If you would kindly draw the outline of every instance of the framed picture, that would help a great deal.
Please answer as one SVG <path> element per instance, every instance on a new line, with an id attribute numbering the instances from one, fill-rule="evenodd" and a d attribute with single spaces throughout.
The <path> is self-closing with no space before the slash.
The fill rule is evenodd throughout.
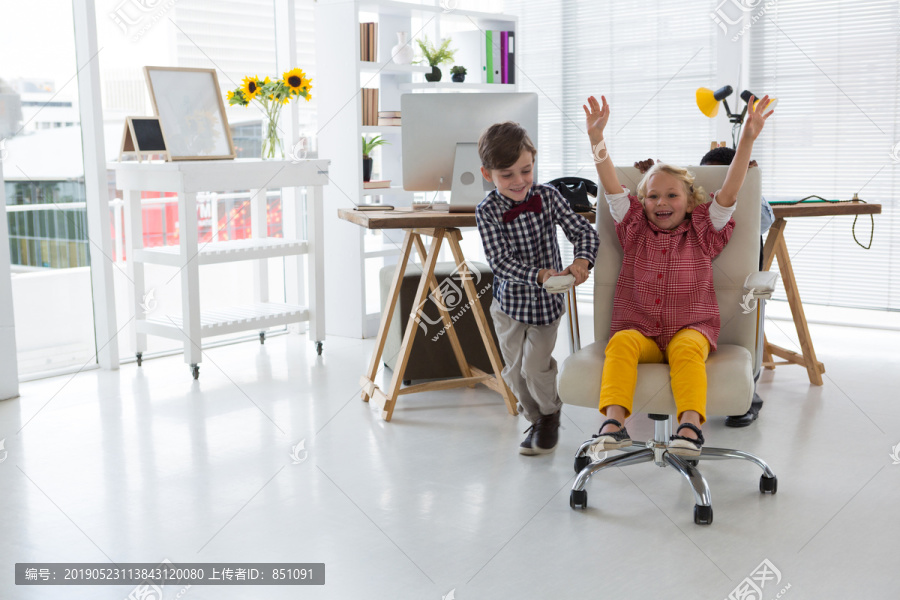
<path id="1" fill-rule="evenodd" d="M 119 161 L 128 156 L 135 155 L 140 163 L 144 156 L 162 155 L 166 161 L 170 160 L 160 122 L 158 117 L 127 117 L 119 156 Z"/>
<path id="2" fill-rule="evenodd" d="M 154 111 L 159 120 L 171 160 L 232 159 L 236 156 L 215 69 L 144 66 L 144 70 Z"/>

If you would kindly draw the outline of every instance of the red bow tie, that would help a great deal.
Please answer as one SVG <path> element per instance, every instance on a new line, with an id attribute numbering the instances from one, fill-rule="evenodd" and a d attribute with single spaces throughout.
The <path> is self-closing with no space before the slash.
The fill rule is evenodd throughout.
<path id="1" fill-rule="evenodd" d="M 529 199 L 518 204 L 503 213 L 503 222 L 508 223 L 514 220 L 521 213 L 528 211 L 540 214 L 542 210 L 541 196 L 538 194 L 534 194 Z"/>

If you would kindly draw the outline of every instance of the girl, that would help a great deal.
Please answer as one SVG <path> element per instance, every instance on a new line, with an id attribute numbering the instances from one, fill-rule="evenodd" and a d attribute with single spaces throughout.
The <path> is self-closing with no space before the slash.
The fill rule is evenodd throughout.
<path id="1" fill-rule="evenodd" d="M 597 170 L 616 225 L 616 233 L 625 253 L 615 292 L 611 329 L 602 376 L 599 409 L 607 418 L 589 451 L 594 461 L 606 450 L 623 448 L 632 444 L 623 422 L 631 413 L 639 363 L 668 361 L 679 426 L 667 446 L 671 453 L 691 457 L 699 456 L 704 440 L 700 427 L 705 420 L 707 382 L 705 362 L 710 351 L 715 350 L 720 326 L 711 262 L 726 246 L 735 225 L 731 216 L 750 161 L 751 148 L 772 111 L 765 112 L 770 102 L 767 95 L 748 112 L 736 153 L 722 186 L 710 203 L 688 170 L 664 164 L 654 165 L 639 182 L 636 198 L 622 189 L 605 145 L 603 133 L 611 112 L 604 96 L 602 107 L 592 95 L 584 107 L 588 132 Z"/>

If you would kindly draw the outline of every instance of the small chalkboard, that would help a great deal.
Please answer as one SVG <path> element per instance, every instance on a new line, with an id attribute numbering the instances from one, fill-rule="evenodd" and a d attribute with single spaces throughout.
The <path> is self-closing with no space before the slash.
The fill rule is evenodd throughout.
<path id="1" fill-rule="evenodd" d="M 170 157 L 163 132 L 158 117 L 127 117 L 120 152 L 119 161 L 125 156 L 133 154 L 137 156 L 139 163 L 144 155 L 160 154 L 168 161 Z"/>

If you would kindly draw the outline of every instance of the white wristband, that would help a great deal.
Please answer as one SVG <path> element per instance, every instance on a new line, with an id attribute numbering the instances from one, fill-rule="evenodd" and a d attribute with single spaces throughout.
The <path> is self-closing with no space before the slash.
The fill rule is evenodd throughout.
<path id="1" fill-rule="evenodd" d="M 609 156 L 605 140 L 602 140 L 596 144 L 592 146 L 592 155 L 595 163 L 601 163 L 606 160 Z M 602 157 L 600 155 L 601 151 L 603 151 L 606 150 L 606 155 Z"/>

